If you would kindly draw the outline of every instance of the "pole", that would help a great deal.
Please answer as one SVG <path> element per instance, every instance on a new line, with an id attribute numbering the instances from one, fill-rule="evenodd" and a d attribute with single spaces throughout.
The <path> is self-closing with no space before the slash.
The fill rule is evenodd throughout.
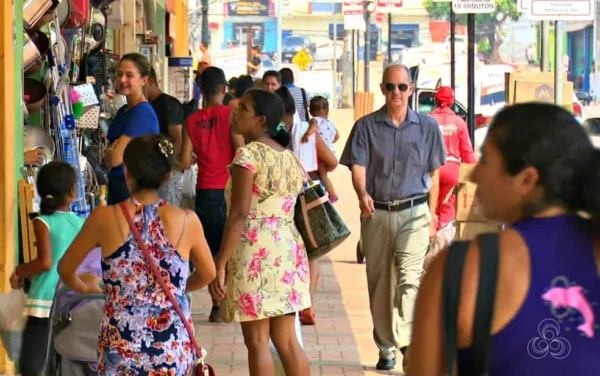
<path id="1" fill-rule="evenodd" d="M 277 58 L 275 62 L 276 63 L 278 68 L 281 68 L 282 64 L 282 13 L 281 15 L 282 7 L 282 2 L 281 0 L 276 2 L 277 27 Z"/>
<path id="2" fill-rule="evenodd" d="M 355 102 L 356 84 L 356 40 L 356 36 L 357 30 L 352 29 L 352 34 L 351 39 L 352 45 L 351 49 L 352 71 L 352 105 L 353 107 Z"/>
<path id="3" fill-rule="evenodd" d="M 388 64 L 392 64 L 392 14 L 388 12 L 388 31 L 387 50 L 388 54 L 387 56 Z"/>
<path id="4" fill-rule="evenodd" d="M 369 9 L 370 1 L 364 1 L 365 14 L 365 28 L 364 39 L 365 37 L 364 46 L 364 92 L 370 92 L 370 16 Z"/>
<path id="5" fill-rule="evenodd" d="M 467 15 L 468 43 L 468 72 L 467 76 L 468 96 L 468 116 L 467 121 L 469 130 L 469 134 L 472 142 L 474 145 L 475 117 L 475 14 L 471 13 Z"/>
<path id="6" fill-rule="evenodd" d="M 332 62 L 333 76 L 332 104 L 333 108 L 337 108 L 336 104 L 337 94 L 336 86 L 337 82 L 337 15 L 335 12 L 335 3 L 332 2 L 333 12 L 333 60 Z"/>
<path id="7" fill-rule="evenodd" d="M 564 25 L 564 21 L 555 21 L 555 36 L 554 79 L 554 92 L 555 96 L 554 99 L 556 105 L 561 106 L 563 105 L 563 71 L 562 67 L 563 53 L 563 43 Z"/>
<path id="8" fill-rule="evenodd" d="M 542 21 L 541 24 L 541 32 L 540 30 L 541 38 L 540 61 L 540 67 L 542 72 L 550 72 L 549 59 L 549 21 Z"/>
<path id="9" fill-rule="evenodd" d="M 451 84 L 451 88 L 456 91 L 456 47 L 455 43 L 456 25 L 456 16 L 454 12 L 450 6 L 450 52 Z"/>
<path id="10" fill-rule="evenodd" d="M 209 46 L 211 40 L 210 35 L 208 18 L 209 4 L 209 0 L 202 0 L 201 7 L 201 13 L 202 17 L 201 28 L 202 26 L 201 33 L 201 40 L 205 45 Z"/>

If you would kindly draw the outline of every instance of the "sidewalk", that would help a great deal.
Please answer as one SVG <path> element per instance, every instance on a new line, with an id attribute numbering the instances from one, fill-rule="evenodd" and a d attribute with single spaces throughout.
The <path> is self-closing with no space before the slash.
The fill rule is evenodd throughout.
<path id="1" fill-rule="evenodd" d="M 376 372 L 373 367 L 377 359 L 377 352 L 372 340 L 372 327 L 366 290 L 362 293 L 357 291 L 366 287 L 363 265 L 351 265 L 351 260 L 335 261 L 324 259 L 321 264 L 322 277 L 314 305 L 318 321 L 316 326 L 303 327 L 304 344 L 311 366 L 311 376 L 340 375 L 348 376 L 371 375 L 404 375 L 400 372 Z M 241 376 L 248 375 L 247 362 L 247 353 L 239 324 L 216 324 L 208 322 L 208 315 L 211 305 L 209 294 L 205 290 L 194 294 L 192 308 L 196 332 L 200 345 L 208 351 L 208 362 L 213 365 L 218 376 Z M 349 271 L 342 280 L 344 293 L 340 292 L 340 284 L 335 274 L 343 270 Z M 363 274 L 357 275 L 359 268 Z"/>

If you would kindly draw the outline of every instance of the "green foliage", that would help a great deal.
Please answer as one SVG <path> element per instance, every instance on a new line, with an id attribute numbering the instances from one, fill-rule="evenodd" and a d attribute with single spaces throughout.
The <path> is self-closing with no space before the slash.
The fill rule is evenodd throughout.
<path id="1" fill-rule="evenodd" d="M 480 53 L 484 53 L 484 54 L 492 52 L 491 51 L 491 45 L 488 38 L 482 38 L 477 44 L 477 49 Z"/>

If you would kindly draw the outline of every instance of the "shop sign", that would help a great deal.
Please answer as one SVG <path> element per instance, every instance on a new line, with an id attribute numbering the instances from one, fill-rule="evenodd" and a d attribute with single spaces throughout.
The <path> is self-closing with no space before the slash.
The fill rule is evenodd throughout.
<path id="1" fill-rule="evenodd" d="M 474 14 L 493 13 L 495 10 L 495 0 L 452 0 L 452 7 L 453 11 L 457 14 Z"/>
<path id="2" fill-rule="evenodd" d="M 402 13 L 403 5 L 403 0 L 377 0 L 376 5 L 376 7 L 377 11 L 383 13 L 400 14 Z"/>
<path id="3" fill-rule="evenodd" d="M 343 5 L 344 25 L 344 29 L 349 30 L 355 30 L 364 31 L 365 29 L 364 9 L 363 0 L 344 0 Z"/>
<path id="4" fill-rule="evenodd" d="M 596 0 L 571 0 L 567 1 L 561 0 L 530 0 L 530 5 L 528 9 L 528 19 L 533 20 L 566 21 L 593 21 L 595 17 L 595 4 Z"/>
<path id="5" fill-rule="evenodd" d="M 269 0 L 230 0 L 228 3 L 228 16 L 252 16 L 269 17 Z"/>

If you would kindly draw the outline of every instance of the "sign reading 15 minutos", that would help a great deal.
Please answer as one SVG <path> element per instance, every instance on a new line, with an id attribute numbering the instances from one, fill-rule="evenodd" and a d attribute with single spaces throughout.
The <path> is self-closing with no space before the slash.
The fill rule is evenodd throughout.
<path id="1" fill-rule="evenodd" d="M 455 13 L 460 14 L 465 14 L 472 13 L 470 14 L 487 13 L 493 13 L 495 10 L 495 0 L 452 0 L 452 8 Z"/>

